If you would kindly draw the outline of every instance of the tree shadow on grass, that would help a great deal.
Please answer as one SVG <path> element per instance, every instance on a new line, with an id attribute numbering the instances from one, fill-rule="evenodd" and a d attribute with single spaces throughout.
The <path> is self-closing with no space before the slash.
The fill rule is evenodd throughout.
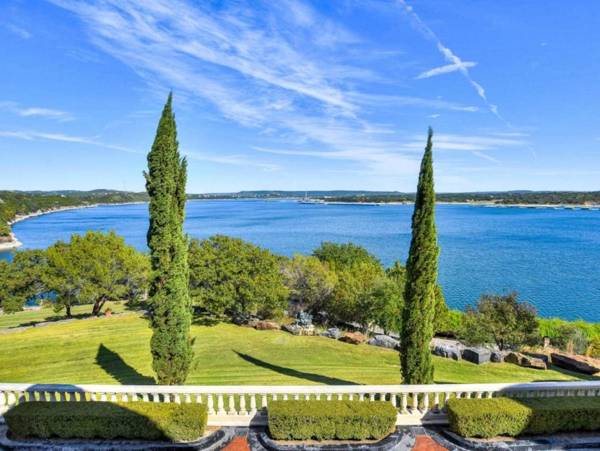
<path id="1" fill-rule="evenodd" d="M 57 315 L 48 316 L 42 319 L 38 320 L 34 320 L 26 322 L 20 323 L 20 324 L 8 327 L 8 329 L 12 329 L 24 327 L 35 327 L 41 324 L 46 323 L 63 321 L 70 320 L 83 319 L 93 316 L 89 313 L 83 313 L 79 314 L 75 314 L 68 318 L 66 315 Z"/>
<path id="2" fill-rule="evenodd" d="M 247 354 L 234 351 L 239 357 L 248 362 L 260 367 L 282 374 L 288 376 L 328 385 L 359 385 L 357 383 L 340 379 L 334 378 L 313 373 L 304 372 L 281 366 L 275 365 L 251 356 Z"/>
<path id="3" fill-rule="evenodd" d="M 105 371 L 114 378 L 121 384 L 126 385 L 130 384 L 141 385 L 154 385 L 155 381 L 152 377 L 145 376 L 140 373 L 133 367 L 129 365 L 121 358 L 119 354 L 109 349 L 102 344 L 100 344 L 96 357 L 96 363 Z"/>

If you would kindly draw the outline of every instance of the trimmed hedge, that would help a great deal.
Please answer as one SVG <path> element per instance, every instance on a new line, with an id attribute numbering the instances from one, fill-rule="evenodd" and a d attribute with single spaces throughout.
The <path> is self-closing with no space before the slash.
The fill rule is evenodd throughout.
<path id="1" fill-rule="evenodd" d="M 381 439 L 393 431 L 396 423 L 397 411 L 390 402 L 374 401 L 319 401 L 315 400 L 303 401 L 290 400 L 286 401 L 273 401 L 268 404 L 268 423 L 270 434 L 274 439 L 281 440 L 352 440 Z"/>
<path id="2" fill-rule="evenodd" d="M 55 402 L 33 401 L 19 404 L 8 411 L 4 416 L 10 432 L 18 437 L 33 438 L 115 439 L 119 438 L 126 439 L 189 441 L 197 440 L 203 435 L 207 419 L 206 407 L 200 404 L 149 403 L 145 402 L 118 403 L 104 402 Z"/>
<path id="3" fill-rule="evenodd" d="M 531 398 L 519 399 L 503 398 L 481 399 L 450 399 L 447 405 L 450 427 L 453 432 L 465 437 L 472 437 L 489 438 L 502 435 L 512 437 L 527 434 L 550 434 L 560 432 L 583 431 L 593 431 L 600 430 L 600 398 L 590 397 L 560 397 L 556 398 Z"/>

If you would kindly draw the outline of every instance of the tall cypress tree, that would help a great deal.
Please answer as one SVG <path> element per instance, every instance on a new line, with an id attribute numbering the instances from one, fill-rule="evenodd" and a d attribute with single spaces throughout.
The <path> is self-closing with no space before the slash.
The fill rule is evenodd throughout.
<path id="1" fill-rule="evenodd" d="M 151 324 L 153 331 L 151 342 L 151 351 L 153 359 L 153 367 L 159 384 L 181 384 L 185 382 L 193 358 L 192 343 L 190 339 L 191 307 L 188 285 L 187 237 L 183 232 L 186 199 L 185 188 L 187 177 L 187 163 L 179 154 L 175 119 L 172 109 L 172 94 L 169 95 L 160 119 L 152 148 L 147 157 L 148 169 L 145 173 L 146 187 L 150 200 L 149 208 L 150 220 L 147 241 L 150 250 L 152 273 L 149 294 L 151 309 Z"/>
<path id="2" fill-rule="evenodd" d="M 406 267 L 405 306 L 403 312 L 403 327 L 401 339 L 401 369 L 404 383 L 413 384 L 426 384 L 433 383 L 433 365 L 429 346 L 434 333 L 435 297 L 439 253 L 434 216 L 435 198 L 433 175 L 432 146 L 433 130 L 429 128 L 427 143 L 421 165 L 412 221 L 412 238 Z"/>

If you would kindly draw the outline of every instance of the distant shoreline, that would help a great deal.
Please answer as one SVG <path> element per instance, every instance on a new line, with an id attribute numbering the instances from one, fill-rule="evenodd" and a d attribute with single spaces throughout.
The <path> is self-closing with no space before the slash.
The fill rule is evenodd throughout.
<path id="1" fill-rule="evenodd" d="M 17 215 L 11 220 L 6 223 L 11 227 L 16 223 L 37 217 L 65 211 L 90 208 L 94 208 L 102 206 L 134 205 L 148 203 L 140 201 L 140 202 L 107 203 L 101 203 L 73 206 L 66 206 L 53 208 L 45 210 L 40 210 L 24 215 Z M 14 232 L 11 232 L 9 241 L 0 242 L 0 252 L 13 250 L 23 245 L 23 243 L 19 241 Z"/>

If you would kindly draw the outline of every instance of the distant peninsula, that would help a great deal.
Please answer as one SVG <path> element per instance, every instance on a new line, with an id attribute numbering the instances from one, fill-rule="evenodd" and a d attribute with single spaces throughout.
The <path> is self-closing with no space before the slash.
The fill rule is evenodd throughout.
<path id="1" fill-rule="evenodd" d="M 12 232 L 11 225 L 16 222 L 34 216 L 67 209 L 91 207 L 99 205 L 148 202 L 147 193 L 100 189 L 89 191 L 66 190 L 52 191 L 0 191 L 0 250 L 15 248 L 21 245 Z M 448 193 L 437 193 L 437 202 L 474 205 L 567 208 L 600 208 L 600 191 L 521 191 L 511 191 Z M 395 191 L 328 190 L 293 191 L 277 190 L 258 190 L 224 193 L 188 194 L 189 200 L 232 199 L 296 199 L 302 202 L 330 204 L 383 204 L 404 203 L 409 204 L 413 202 L 415 194 Z"/>

